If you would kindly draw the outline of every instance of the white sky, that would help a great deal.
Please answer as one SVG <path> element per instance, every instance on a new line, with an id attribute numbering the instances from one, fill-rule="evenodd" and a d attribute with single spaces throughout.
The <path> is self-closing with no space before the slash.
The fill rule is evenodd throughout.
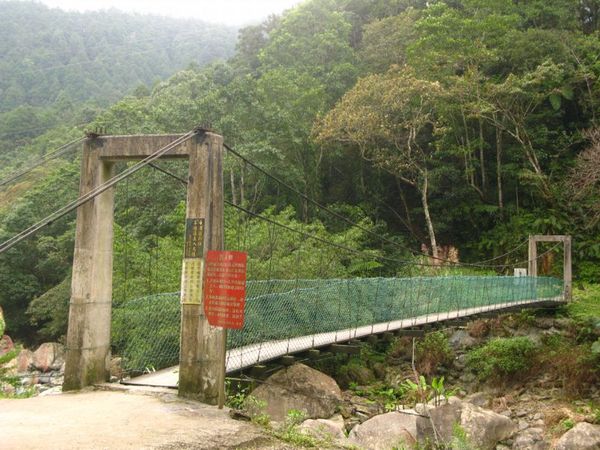
<path id="1" fill-rule="evenodd" d="M 124 11 L 159 15 L 182 18 L 196 18 L 211 22 L 233 25 L 241 25 L 253 22 L 257 22 L 271 14 L 277 14 L 301 2 L 303 0 L 38 0 L 51 7 L 58 7 L 65 10 L 74 11 L 84 11 L 114 8 Z"/>

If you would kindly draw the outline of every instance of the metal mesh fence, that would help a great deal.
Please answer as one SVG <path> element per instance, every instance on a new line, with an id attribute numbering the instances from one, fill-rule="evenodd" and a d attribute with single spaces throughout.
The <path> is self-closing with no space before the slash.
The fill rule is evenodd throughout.
<path id="1" fill-rule="evenodd" d="M 311 280 L 275 280 L 247 282 L 246 314 L 244 329 L 228 332 L 228 350 L 260 343 L 265 354 L 269 356 L 269 346 L 278 341 L 312 335 L 425 316 L 429 322 L 436 321 L 440 314 L 479 307 L 493 307 L 499 304 L 512 304 L 530 300 L 555 299 L 562 295 L 563 286 L 561 280 L 549 277 L 449 276 L 443 277 L 382 278 Z M 123 357 L 125 368 L 130 371 L 141 371 L 166 367 L 177 364 L 179 351 L 180 310 L 179 292 L 149 296 L 128 301 L 113 310 L 113 352 Z"/>

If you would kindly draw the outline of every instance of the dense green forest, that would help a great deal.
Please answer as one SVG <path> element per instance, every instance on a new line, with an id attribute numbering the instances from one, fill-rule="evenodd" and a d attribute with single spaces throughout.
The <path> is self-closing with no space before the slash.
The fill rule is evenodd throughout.
<path id="1" fill-rule="evenodd" d="M 217 59 L 226 59 L 233 54 L 237 29 L 195 20 L 179 20 L 160 17 L 127 14 L 114 10 L 86 13 L 75 13 L 49 8 L 39 3 L 16 1 L 0 1 L 0 112 L 0 174 L 5 165 L 14 165 L 11 149 L 55 126 L 88 123 L 98 112 L 137 88 L 137 93 L 144 93 L 155 83 L 192 64 L 202 66 Z"/>
<path id="2" fill-rule="evenodd" d="M 251 278 L 336 277 L 416 274 L 414 268 L 380 259 L 413 259 L 409 249 L 444 256 L 443 247 L 455 246 L 462 261 L 486 260 L 519 245 L 530 233 L 573 234 L 576 277 L 583 281 L 598 281 L 600 272 L 600 0 L 458 0 L 436 1 L 402 0 L 309 0 L 281 16 L 241 30 L 233 58 L 203 67 L 189 67 L 146 91 L 140 89 L 94 117 L 88 128 L 104 128 L 110 133 L 183 132 L 208 121 L 239 152 L 303 193 L 362 225 L 351 228 L 230 155 L 226 162 L 226 199 L 281 222 L 343 245 L 369 252 L 357 257 L 228 210 L 226 227 L 227 247 L 251 252 Z M 115 300 L 178 289 L 185 191 L 177 180 L 150 169 L 118 187 L 116 219 Z M 62 334 L 66 322 L 74 217 L 57 222 L 0 258 L 0 301 L 16 335 L 26 336 L 32 323 L 54 338 Z M 74 155 L 0 192 L 0 237 L 2 241 L 77 196 L 78 160 Z M 24 155 L 38 155 L 82 133 L 75 128 L 54 128 L 18 150 Z M 161 166 L 183 176 L 186 167 L 170 161 Z M 526 247 L 501 261 L 523 261 Z"/>

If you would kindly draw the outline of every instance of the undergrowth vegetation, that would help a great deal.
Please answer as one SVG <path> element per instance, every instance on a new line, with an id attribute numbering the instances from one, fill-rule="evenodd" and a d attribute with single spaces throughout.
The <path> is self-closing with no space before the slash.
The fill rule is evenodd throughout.
<path id="1" fill-rule="evenodd" d="M 416 358 L 416 367 L 419 373 L 430 376 L 438 372 L 440 366 L 449 366 L 452 362 L 454 358 L 454 353 L 449 343 L 446 335 L 440 331 L 436 331 L 425 336 L 423 340 L 416 345 L 415 360 Z"/>
<path id="2" fill-rule="evenodd" d="M 11 369 L 10 364 L 17 356 L 21 348 L 16 347 L 5 349 L 3 354 L 2 341 L 6 325 L 3 315 L 2 308 L 0 308 L 0 398 L 11 397 L 15 397 L 19 398 L 28 397 L 32 395 L 31 389 L 21 389 L 20 393 L 17 389 L 21 387 L 21 383 L 19 377 L 15 376 Z"/>
<path id="3" fill-rule="evenodd" d="M 467 356 L 467 364 L 477 375 L 480 380 L 497 379 L 502 379 L 520 372 L 526 372 L 532 367 L 532 358 L 536 351 L 536 344 L 526 337 L 515 337 L 513 338 L 496 338 L 488 342 L 482 346 L 469 352 Z"/>

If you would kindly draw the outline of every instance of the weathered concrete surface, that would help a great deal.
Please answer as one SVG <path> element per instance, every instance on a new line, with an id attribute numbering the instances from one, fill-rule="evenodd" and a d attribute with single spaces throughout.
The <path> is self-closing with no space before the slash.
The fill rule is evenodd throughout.
<path id="1" fill-rule="evenodd" d="M 3 450 L 14 449 L 171 449 L 175 448 L 198 449 L 275 448 L 259 428 L 249 423 L 236 421 L 229 417 L 227 409 L 222 410 L 192 401 L 179 399 L 174 393 L 158 390 L 150 394 L 132 392 L 88 391 L 19 400 L 0 400 L 0 446 Z"/>
<path id="2" fill-rule="evenodd" d="M 75 390 L 109 379 L 110 357 L 110 337 L 112 293 L 114 189 L 108 189 L 77 209 L 77 213 L 68 325 L 66 362 L 63 388 L 67 390 Z M 114 164 L 100 161 L 97 150 L 98 143 L 92 140 L 87 140 L 84 145 L 81 163 L 81 171 L 79 192 L 81 197 L 88 194 L 114 176 Z"/>

